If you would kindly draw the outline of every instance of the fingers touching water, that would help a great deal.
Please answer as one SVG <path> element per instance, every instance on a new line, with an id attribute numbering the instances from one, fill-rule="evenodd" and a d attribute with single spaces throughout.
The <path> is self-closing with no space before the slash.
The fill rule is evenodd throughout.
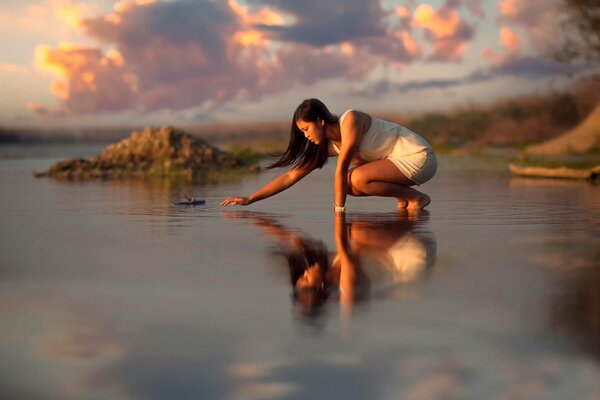
<path id="1" fill-rule="evenodd" d="M 248 197 L 231 196 L 221 202 L 220 206 L 235 205 L 244 205 L 242 206 L 248 205 L 251 203 Z"/>

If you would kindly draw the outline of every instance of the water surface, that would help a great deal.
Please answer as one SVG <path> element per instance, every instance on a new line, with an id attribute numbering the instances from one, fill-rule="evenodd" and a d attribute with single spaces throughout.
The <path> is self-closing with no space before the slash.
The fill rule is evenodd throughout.
<path id="1" fill-rule="evenodd" d="M 394 201 L 383 198 L 348 198 L 346 219 L 337 225 L 331 210 L 334 165 L 329 165 L 274 198 L 243 208 L 222 208 L 217 204 L 228 195 L 247 194 L 269 181 L 277 170 L 222 184 L 202 185 L 131 181 L 63 182 L 35 178 L 30 174 L 65 156 L 96 154 L 95 146 L 41 146 L 3 147 L 0 163 L 0 333 L 0 394 L 7 399 L 305 399 L 309 398 L 384 399 L 595 399 L 600 390 L 600 290 L 600 186 L 582 182 L 517 179 L 509 176 L 503 164 L 466 157 L 441 157 L 439 175 L 420 188 L 434 199 L 427 214 L 411 215 L 396 212 Z M 339 269 L 337 240 L 343 229 L 361 278 L 351 299 L 335 285 L 335 267 L 326 297 L 309 307 L 294 292 L 290 277 L 290 259 L 302 262 L 321 255 Z M 178 207 L 171 204 L 188 192 L 206 200 L 205 206 Z"/>

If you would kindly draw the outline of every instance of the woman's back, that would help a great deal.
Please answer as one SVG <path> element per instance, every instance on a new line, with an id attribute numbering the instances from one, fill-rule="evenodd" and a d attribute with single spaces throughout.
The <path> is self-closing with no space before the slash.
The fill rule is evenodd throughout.
<path id="1" fill-rule="evenodd" d="M 392 122 L 372 117 L 370 127 L 363 135 L 359 147 L 360 157 L 366 161 L 372 161 L 386 158 L 396 146 L 400 146 L 401 155 L 407 155 L 416 153 L 425 149 L 431 149 L 430 145 L 426 140 L 416 133 L 402 126 Z M 340 116 L 340 127 L 348 112 L 353 110 L 348 110 Z M 339 149 L 333 144 L 334 151 L 339 154 Z"/>

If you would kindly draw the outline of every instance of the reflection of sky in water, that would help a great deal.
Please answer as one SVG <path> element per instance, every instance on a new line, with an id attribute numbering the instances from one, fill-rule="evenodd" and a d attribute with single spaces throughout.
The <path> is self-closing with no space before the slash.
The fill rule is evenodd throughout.
<path id="1" fill-rule="evenodd" d="M 511 179 L 498 167 L 467 159 L 442 159 L 440 174 L 422 189 L 434 198 L 429 217 L 390 231 L 401 244 L 404 237 L 418 255 L 420 245 L 435 237 L 435 259 L 418 278 L 390 282 L 389 259 L 381 249 L 364 248 L 362 268 L 371 269 L 369 293 L 348 319 L 334 295 L 329 298 L 318 320 L 308 323 L 297 315 L 285 260 L 272 254 L 281 243 L 247 218 L 232 218 L 215 205 L 228 194 L 248 192 L 266 181 L 272 172 L 231 183 L 201 187 L 181 185 L 118 182 L 62 183 L 31 178 L 30 171 L 48 166 L 48 159 L 0 160 L 0 205 L 2 212 L 0 257 L 0 391 L 5 398 L 35 399 L 312 398 L 361 398 L 450 399 L 458 398 L 539 399 L 591 398 L 600 391 L 600 371 L 596 355 L 598 327 L 592 317 L 598 314 L 598 243 L 600 215 L 600 188 L 581 182 L 554 182 Z M 274 219 L 285 228 L 323 244 L 335 254 L 334 222 L 331 210 L 331 165 L 290 190 L 246 210 Z M 388 199 L 349 198 L 347 223 L 359 228 L 349 235 L 351 247 L 358 244 L 361 219 L 365 240 L 380 234 L 386 221 L 394 226 L 394 204 Z M 178 208 L 170 204 L 185 191 L 207 200 L 206 206 Z"/>

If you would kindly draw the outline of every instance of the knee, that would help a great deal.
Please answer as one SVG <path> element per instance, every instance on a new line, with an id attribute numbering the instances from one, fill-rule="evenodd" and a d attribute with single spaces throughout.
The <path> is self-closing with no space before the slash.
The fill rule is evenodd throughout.
<path id="1" fill-rule="evenodd" d="M 360 196 L 364 194 L 357 188 L 353 182 L 353 176 L 355 172 L 355 169 L 353 169 L 348 172 L 348 178 L 347 182 L 348 194 L 351 195 L 356 196 Z"/>
<path id="2" fill-rule="evenodd" d="M 350 181 L 349 186 L 351 186 L 356 190 L 359 192 L 364 192 L 369 182 L 369 181 L 366 175 L 359 169 L 355 169 L 350 176 Z"/>

